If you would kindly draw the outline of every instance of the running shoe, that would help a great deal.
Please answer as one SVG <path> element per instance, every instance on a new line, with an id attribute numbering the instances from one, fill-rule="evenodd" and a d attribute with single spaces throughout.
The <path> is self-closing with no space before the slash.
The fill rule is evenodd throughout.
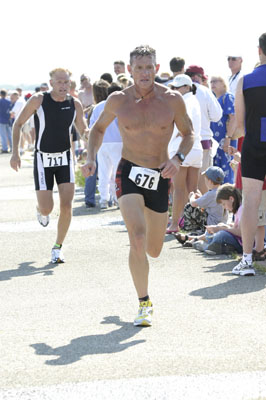
<path id="1" fill-rule="evenodd" d="M 50 219 L 49 215 L 45 216 L 44 216 L 40 213 L 38 209 L 37 210 L 37 219 L 40 224 L 44 227 L 46 227 L 49 223 Z"/>
<path id="2" fill-rule="evenodd" d="M 51 263 L 55 264 L 60 263 L 64 263 L 65 261 L 62 250 L 62 248 L 54 247 L 52 249 L 51 259 Z"/>
<path id="3" fill-rule="evenodd" d="M 253 264 L 250 264 L 245 261 L 241 260 L 233 269 L 232 272 L 233 274 L 242 276 L 255 275 L 255 271 L 252 265 Z"/>
<path id="4" fill-rule="evenodd" d="M 149 300 L 147 301 L 140 302 L 139 307 L 138 314 L 135 320 L 134 321 L 134 325 L 137 326 L 150 326 L 152 325 L 152 321 L 153 307 L 152 302 Z"/>
<path id="5" fill-rule="evenodd" d="M 106 200 L 102 200 L 104 201 L 100 202 L 100 208 L 101 210 L 109 208 L 108 207 L 108 202 Z"/>
<path id="6" fill-rule="evenodd" d="M 199 251 L 204 252 L 208 246 L 208 243 L 206 241 L 202 240 L 197 240 L 196 242 L 192 243 L 193 248 Z"/>

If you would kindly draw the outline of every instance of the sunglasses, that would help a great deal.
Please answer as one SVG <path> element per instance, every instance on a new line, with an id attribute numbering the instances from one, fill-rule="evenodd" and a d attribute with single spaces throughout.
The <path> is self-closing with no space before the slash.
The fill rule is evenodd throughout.
<path id="1" fill-rule="evenodd" d="M 232 60 L 230 61 L 235 61 L 239 58 L 237 57 L 228 57 L 227 60 L 229 61 Z"/>
<path id="2" fill-rule="evenodd" d="M 177 90 L 184 86 L 185 86 L 187 85 L 183 85 L 178 87 L 171 86 L 171 90 Z"/>

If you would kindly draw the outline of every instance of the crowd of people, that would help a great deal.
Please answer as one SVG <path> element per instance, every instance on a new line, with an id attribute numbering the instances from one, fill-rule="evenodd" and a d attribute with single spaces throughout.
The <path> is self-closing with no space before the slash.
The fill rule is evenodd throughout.
<path id="1" fill-rule="evenodd" d="M 26 149 L 34 150 L 34 177 L 37 200 L 37 219 L 43 227 L 47 226 L 53 206 L 54 177 L 58 186 L 60 201 L 60 212 L 56 239 L 52 249 L 52 263 L 65 262 L 62 246 L 71 222 L 75 175 L 75 165 L 80 164 L 85 180 L 85 207 L 95 208 L 97 180 L 100 198 L 99 208 L 103 210 L 114 205 L 119 207 L 126 225 L 130 242 L 129 266 L 140 304 L 134 325 L 151 325 L 153 306 L 148 293 L 149 262 L 147 256 L 158 257 L 166 234 L 173 234 L 182 246 L 196 249 L 210 255 L 236 252 L 244 254 L 231 273 L 238 275 L 255 275 L 253 260 L 265 260 L 264 236 L 266 221 L 266 201 L 262 193 L 265 174 L 266 138 L 266 34 L 262 34 L 259 40 L 259 63 L 254 59 L 254 71 L 247 75 L 242 74 L 242 58 L 240 54 L 229 55 L 227 60 L 231 75 L 229 80 L 219 75 L 208 77 L 202 67 L 195 64 L 186 66 L 184 58 L 175 57 L 170 60 L 169 66 L 171 73 L 159 72 L 155 50 L 147 46 L 136 47 L 130 54 L 130 62 L 126 70 L 124 61 L 114 61 L 114 71 L 103 73 L 93 84 L 86 73 L 81 73 L 79 85 L 71 79 L 71 72 L 63 68 L 51 70 L 49 84 L 43 84 L 24 98 L 19 88 L 9 94 L 2 88 L 0 103 L 0 129 L 2 153 L 12 152 L 11 167 L 17 171 L 21 165 L 21 156 Z"/>

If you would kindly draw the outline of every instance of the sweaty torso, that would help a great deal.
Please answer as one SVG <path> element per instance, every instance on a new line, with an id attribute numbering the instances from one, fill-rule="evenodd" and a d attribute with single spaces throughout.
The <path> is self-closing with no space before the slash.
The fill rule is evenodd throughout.
<path id="1" fill-rule="evenodd" d="M 173 93 L 161 86 L 156 86 L 154 92 L 151 97 L 144 98 L 139 102 L 132 87 L 122 92 L 117 103 L 115 113 L 117 117 L 119 127 L 123 142 L 122 157 L 138 165 L 150 168 L 156 168 L 168 159 L 168 144 L 173 132 L 175 112 L 175 99 Z"/>

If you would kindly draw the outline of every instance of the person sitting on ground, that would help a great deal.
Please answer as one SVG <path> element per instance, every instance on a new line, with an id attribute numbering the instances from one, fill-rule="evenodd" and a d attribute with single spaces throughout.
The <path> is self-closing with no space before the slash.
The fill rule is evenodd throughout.
<path id="1" fill-rule="evenodd" d="M 203 195 L 201 195 L 200 191 L 189 193 L 189 203 L 187 203 L 184 209 L 184 224 L 183 229 L 187 231 L 198 231 L 205 232 L 205 225 L 215 225 L 221 222 L 227 222 L 227 213 L 224 213 L 223 207 L 219 204 L 216 203 L 216 196 L 217 190 L 224 180 L 224 174 L 221 168 L 217 167 L 210 167 L 201 174 L 205 176 L 205 182 L 208 188 L 208 192 Z M 184 235 L 179 233 L 175 235 L 178 241 L 183 244 L 186 240 Z"/>
<path id="2" fill-rule="evenodd" d="M 207 239 L 207 245 L 205 249 L 205 253 L 212 255 L 219 254 L 226 254 L 234 252 L 242 253 L 242 243 L 241 236 L 240 221 L 242 209 L 242 197 L 240 191 L 232 184 L 226 183 L 217 190 L 217 194 L 216 199 L 217 203 L 222 205 L 224 209 L 229 211 L 233 213 L 234 217 L 234 223 L 221 223 L 217 225 L 207 225 L 206 229 L 209 234 L 213 234 L 212 238 Z"/>
<path id="3" fill-rule="evenodd" d="M 234 214 L 234 223 L 222 223 L 210 225 L 206 225 L 206 232 L 199 237 L 192 236 L 192 235 L 184 237 L 190 242 L 191 246 L 186 245 L 185 247 L 192 247 L 200 251 L 204 251 L 206 253 L 211 255 L 222 254 L 227 254 L 235 252 L 241 253 L 242 247 L 240 223 L 242 197 L 240 192 L 233 184 L 226 183 L 217 188 L 216 198 L 216 202 L 221 205 L 224 209 Z"/>

